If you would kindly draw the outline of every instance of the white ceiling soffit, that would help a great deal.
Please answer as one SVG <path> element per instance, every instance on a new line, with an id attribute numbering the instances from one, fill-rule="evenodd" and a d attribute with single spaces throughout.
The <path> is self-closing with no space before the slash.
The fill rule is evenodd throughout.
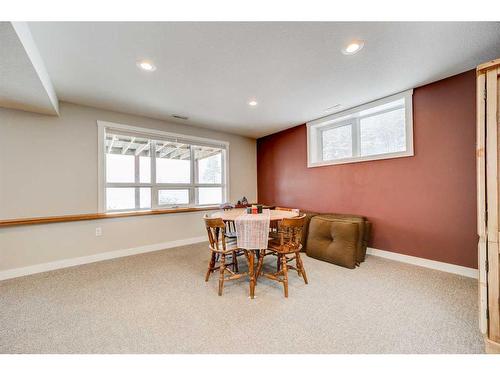
<path id="1" fill-rule="evenodd" d="M 255 137 L 262 136 L 342 110 L 472 69 L 478 64 L 500 56 L 500 22 L 188 22 L 36 22 L 29 25 L 60 100 L 189 124 Z M 364 48 L 355 55 L 343 55 L 341 49 L 354 39 L 364 40 Z M 155 72 L 143 72 L 135 64 L 142 59 L 150 59 L 156 66 Z M 173 114 L 190 117 L 184 121 L 172 118 Z M 259 103 L 253 108 L 247 103 L 254 99 Z"/>
<path id="2" fill-rule="evenodd" d="M 58 115 L 58 100 L 43 61 L 35 44 L 27 24 L 23 22 L 0 22 L 0 107 L 10 108 L 52 115 Z"/>

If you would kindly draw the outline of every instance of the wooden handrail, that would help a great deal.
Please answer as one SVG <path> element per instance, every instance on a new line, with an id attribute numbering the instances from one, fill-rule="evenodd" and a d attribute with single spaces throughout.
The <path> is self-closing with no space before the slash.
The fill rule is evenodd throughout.
<path id="1" fill-rule="evenodd" d="M 220 208 L 217 206 L 208 206 L 206 207 L 178 208 L 172 209 L 137 211 L 124 212 L 106 213 L 96 213 L 72 215 L 54 216 L 44 217 L 26 218 L 14 219 L 0 220 L 0 228 L 7 227 L 44 224 L 80 221 L 96 220 L 117 218 L 141 216 L 157 215 L 179 213 L 199 212 L 201 211 L 216 210 Z"/>

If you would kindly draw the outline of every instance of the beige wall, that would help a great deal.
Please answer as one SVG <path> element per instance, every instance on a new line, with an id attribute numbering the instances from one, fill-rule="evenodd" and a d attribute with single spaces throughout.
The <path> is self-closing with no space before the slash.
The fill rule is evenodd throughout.
<path id="1" fill-rule="evenodd" d="M 244 195 L 251 201 L 256 200 L 256 145 L 253 139 L 205 129 L 65 103 L 60 103 L 60 117 L 47 116 L 14 110 L 0 109 L 0 219 L 87 213 L 97 212 L 98 202 L 97 159 L 97 120 L 102 120 L 221 140 L 229 142 L 230 201 L 234 201 Z M 203 227 L 201 221 L 202 212 L 144 217 L 43 225 L 13 228 L 0 228 L 0 271 L 47 262 L 111 251 L 203 236 Z M 94 229 L 98 226 L 102 227 L 103 235 L 96 238 Z"/>

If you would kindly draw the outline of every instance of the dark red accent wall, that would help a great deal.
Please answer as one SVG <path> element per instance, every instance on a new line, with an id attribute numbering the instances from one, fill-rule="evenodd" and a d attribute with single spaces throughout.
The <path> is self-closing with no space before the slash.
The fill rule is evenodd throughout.
<path id="1" fill-rule="evenodd" d="M 259 202 L 321 212 L 334 212 L 366 215 L 373 223 L 373 234 L 370 247 L 470 267 L 477 268 L 475 153 L 475 71 L 470 71 L 415 89 L 413 97 L 414 134 L 415 156 L 409 157 L 311 168 L 307 168 L 306 126 L 302 125 L 258 139 L 258 196 Z"/>

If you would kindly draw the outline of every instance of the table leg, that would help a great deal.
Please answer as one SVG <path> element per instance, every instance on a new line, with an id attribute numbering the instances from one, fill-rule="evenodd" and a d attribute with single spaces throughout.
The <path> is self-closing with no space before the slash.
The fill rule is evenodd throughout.
<path id="1" fill-rule="evenodd" d="M 258 253 L 258 261 L 257 266 L 255 272 L 255 277 L 256 283 L 257 283 L 260 273 L 261 270 L 263 266 L 263 262 L 265 251 L 266 250 L 260 250 Z"/>
<path id="2" fill-rule="evenodd" d="M 250 286 L 250 298 L 254 300 L 255 290 L 255 281 L 254 262 L 254 252 L 249 250 L 248 255 L 249 253 L 249 259 L 248 257 L 249 263 L 249 268 Z"/>

